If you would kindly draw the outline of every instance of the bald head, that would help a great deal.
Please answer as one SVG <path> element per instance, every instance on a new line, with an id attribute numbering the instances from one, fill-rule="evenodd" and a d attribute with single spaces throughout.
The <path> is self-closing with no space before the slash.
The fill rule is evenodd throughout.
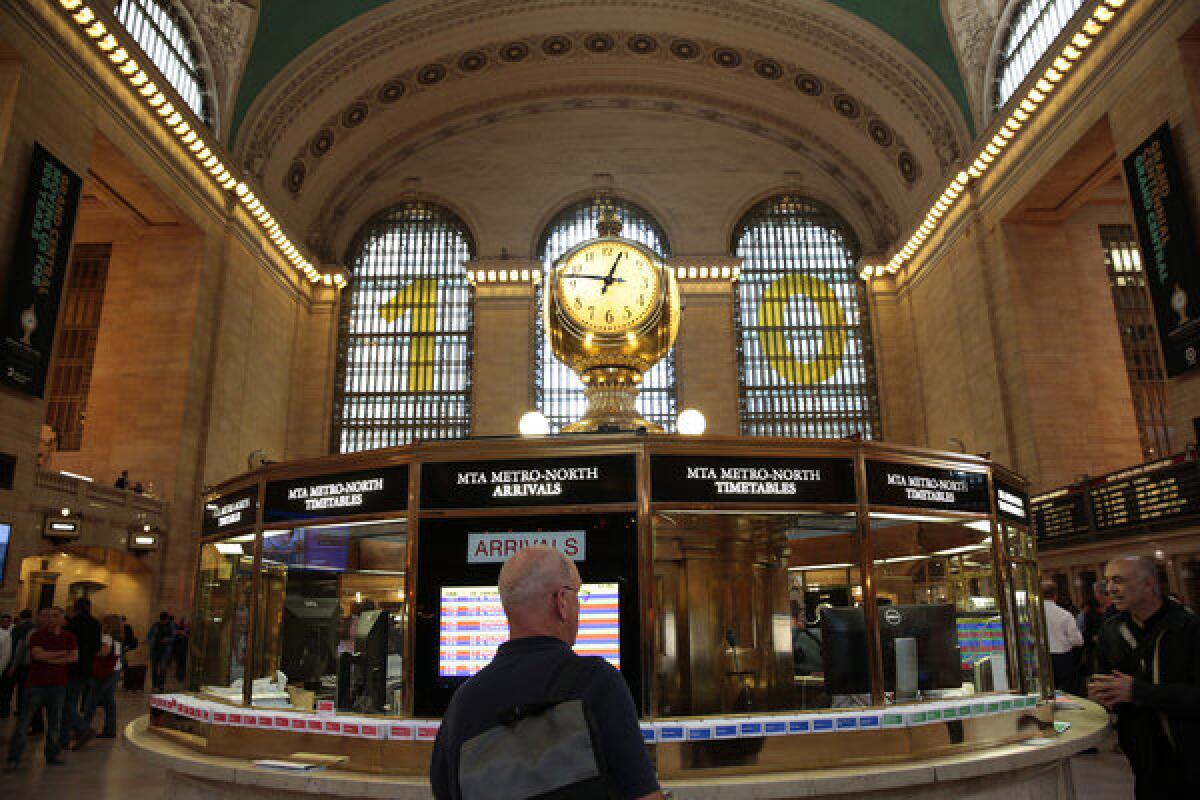
<path id="1" fill-rule="evenodd" d="M 578 629 L 578 589 L 581 580 L 574 565 L 561 551 L 545 546 L 530 546 L 519 551 L 504 564 L 499 577 L 499 595 L 508 620 L 512 638 L 523 638 L 527 636 L 553 636 L 573 645 Z"/>

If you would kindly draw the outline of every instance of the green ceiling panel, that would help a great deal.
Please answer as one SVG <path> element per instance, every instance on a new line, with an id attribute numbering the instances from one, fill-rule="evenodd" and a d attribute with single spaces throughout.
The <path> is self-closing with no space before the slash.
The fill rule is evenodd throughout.
<path id="1" fill-rule="evenodd" d="M 359 15 L 386 4 L 389 0 L 262 0 L 257 30 L 235 106 L 231 130 L 231 139 L 236 137 L 240 125 L 254 100 L 276 74 L 322 36 Z M 928 65 L 947 87 L 959 105 L 969 125 L 973 127 L 965 90 L 941 13 L 939 0 L 826 0 L 837 6 L 863 17 L 894 37 Z"/>

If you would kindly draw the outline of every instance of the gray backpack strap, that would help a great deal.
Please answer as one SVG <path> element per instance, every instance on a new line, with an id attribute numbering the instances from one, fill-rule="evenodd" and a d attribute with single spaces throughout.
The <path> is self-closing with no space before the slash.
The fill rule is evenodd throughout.
<path id="1" fill-rule="evenodd" d="M 594 665 L 593 660 L 572 655 L 551 684 L 545 696 L 540 701 L 514 706 L 499 713 L 500 724 L 510 725 L 524 718 L 542 713 L 551 707 L 568 700 L 586 675 L 590 674 Z"/>

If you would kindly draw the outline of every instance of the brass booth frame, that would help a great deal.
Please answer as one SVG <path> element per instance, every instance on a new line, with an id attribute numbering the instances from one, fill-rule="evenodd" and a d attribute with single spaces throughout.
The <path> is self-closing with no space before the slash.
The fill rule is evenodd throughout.
<path id="1" fill-rule="evenodd" d="M 415 636 L 411 635 L 419 582 L 418 558 L 423 520 L 507 515 L 518 517 L 620 512 L 636 514 L 642 692 L 646 719 L 665 719 L 656 673 L 655 516 L 661 512 L 780 513 L 819 512 L 854 516 L 853 546 L 858 555 L 870 680 L 870 708 L 886 708 L 884 668 L 876 602 L 876 569 L 871 532 L 871 512 L 906 514 L 962 522 L 989 521 L 996 582 L 997 611 L 1003 622 L 1008 683 L 1013 691 L 1042 696 L 1035 710 L 907 728 L 763 738 L 750 758 L 714 758 L 699 751 L 729 742 L 651 744 L 661 777 L 752 773 L 906 759 L 995 745 L 1033 736 L 1051 720 L 1049 667 L 1039 592 L 1028 591 L 1029 616 L 1035 643 L 1036 686 L 1023 671 L 1013 599 L 1013 567 L 1033 565 L 1033 552 L 1028 544 L 1016 548 L 1006 540 L 1005 526 L 1028 538 L 1029 528 L 1003 516 L 997 506 L 997 482 L 1024 492 L 1025 480 L 983 457 L 858 440 L 781 440 L 622 434 L 535 436 L 420 443 L 411 446 L 267 465 L 214 486 L 210 499 L 253 490 L 256 500 L 252 527 L 240 527 L 235 533 L 254 535 L 246 662 L 253 665 L 258 647 L 264 530 L 378 521 L 406 521 L 404 604 L 408 627 L 403 638 L 403 707 L 400 714 L 380 720 L 411 718 L 414 705 Z M 634 455 L 636 501 L 579 505 L 426 509 L 421 508 L 422 465 L 468 461 L 518 461 L 609 455 Z M 652 495 L 651 461 L 660 455 L 699 458 L 780 459 L 840 458 L 853 460 L 854 502 L 826 503 L 719 502 L 656 502 Z M 156 710 L 151 719 L 155 730 L 211 754 L 283 758 L 303 751 L 347 755 L 343 768 L 398 774 L 422 774 L 427 767 L 430 742 L 371 741 L 282 731 L 264 731 L 210 725 Z M 267 482 L 402 466 L 408 466 L 406 510 L 270 523 L 264 521 Z M 987 477 L 987 512 L 966 513 L 870 503 L 866 466 L 871 462 L 965 472 Z M 200 536 L 202 545 L 228 539 L 233 531 Z M 243 707 L 252 708 L 251 679 L 243 685 Z M 202 654 L 202 644 L 193 637 L 189 663 Z"/>

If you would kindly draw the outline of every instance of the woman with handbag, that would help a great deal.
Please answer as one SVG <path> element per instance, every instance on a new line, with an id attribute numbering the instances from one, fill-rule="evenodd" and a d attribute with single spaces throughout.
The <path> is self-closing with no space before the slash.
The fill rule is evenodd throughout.
<path id="1" fill-rule="evenodd" d="M 120 672 L 123 631 L 119 615 L 110 614 L 105 616 L 102 621 L 101 647 L 93 662 L 91 678 L 89 684 L 88 699 L 83 717 L 85 725 L 90 728 L 98 706 L 102 706 L 105 714 L 105 724 L 98 738 L 116 738 L 116 712 L 115 691 Z"/>

